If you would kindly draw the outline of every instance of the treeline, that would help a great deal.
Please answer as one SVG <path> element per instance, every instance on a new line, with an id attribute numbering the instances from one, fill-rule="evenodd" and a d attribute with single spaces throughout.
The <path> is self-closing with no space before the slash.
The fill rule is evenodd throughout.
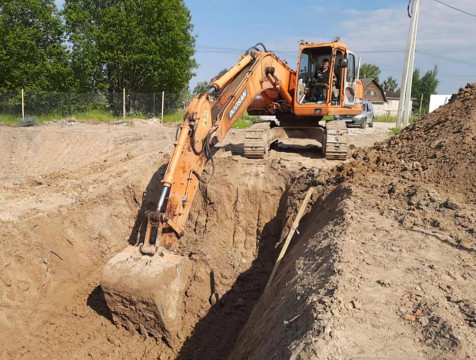
<path id="1" fill-rule="evenodd" d="M 58 10 L 53 0 L 2 0 L 0 6 L 0 92 L 23 89 L 33 91 L 78 93 L 93 92 L 121 92 L 124 87 L 131 93 L 154 93 L 164 91 L 175 94 L 182 94 L 186 91 L 196 65 L 193 58 L 195 41 L 192 31 L 191 16 L 182 0 L 66 0 L 62 11 Z"/>
<path id="2" fill-rule="evenodd" d="M 435 94 L 439 83 L 438 77 L 438 69 L 436 65 L 432 70 L 429 70 L 422 75 L 420 69 L 416 68 L 413 73 L 412 88 L 412 97 L 418 101 L 413 101 L 413 112 L 418 112 L 419 110 L 421 97 L 423 96 L 422 107 L 422 113 L 428 113 L 431 94 Z M 390 76 L 382 82 L 380 80 L 381 69 L 376 65 L 370 64 L 363 64 L 361 67 L 360 78 L 366 78 L 373 79 L 380 84 L 385 92 L 397 93 L 399 96 L 400 90 L 397 80 Z"/>

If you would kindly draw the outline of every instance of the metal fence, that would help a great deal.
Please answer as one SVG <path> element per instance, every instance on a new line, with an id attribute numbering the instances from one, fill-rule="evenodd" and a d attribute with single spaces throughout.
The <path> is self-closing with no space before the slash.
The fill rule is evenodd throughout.
<path id="1" fill-rule="evenodd" d="M 143 119 L 154 118 L 162 119 L 169 114 L 184 111 L 191 99 L 187 96 L 165 92 L 157 93 L 136 93 L 125 90 L 121 92 L 66 93 L 20 90 L 0 93 L 0 122 L 6 123 L 19 124 L 26 119 L 41 122 L 52 120 L 69 119 L 76 119 L 86 120 L 89 115 L 93 121 L 95 116 L 103 119 L 126 118 L 139 118 Z"/>

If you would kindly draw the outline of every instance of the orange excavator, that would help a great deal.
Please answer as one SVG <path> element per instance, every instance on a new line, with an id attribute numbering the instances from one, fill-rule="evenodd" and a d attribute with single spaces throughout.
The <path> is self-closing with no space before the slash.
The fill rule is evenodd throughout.
<path id="1" fill-rule="evenodd" d="M 115 322 L 171 341 L 173 333 L 181 327 L 181 310 L 183 295 L 189 280 L 191 264 L 188 258 L 173 254 L 174 246 L 184 234 L 184 229 L 199 183 L 205 181 L 202 172 L 207 162 L 212 161 L 212 148 L 225 137 L 229 130 L 246 110 L 251 115 L 274 115 L 278 122 L 272 122 L 268 128 L 252 129 L 246 134 L 244 153 L 248 158 L 261 158 L 265 156 L 271 143 L 284 138 L 304 138 L 317 140 L 321 145 L 325 158 L 331 160 L 345 160 L 347 153 L 347 129 L 344 121 L 334 120 L 319 124 L 324 116 L 361 114 L 364 95 L 362 82 L 356 78 L 356 57 L 342 42 L 336 41 L 330 43 L 310 44 L 301 42 L 297 71 L 292 70 L 286 63 L 259 43 L 247 50 L 227 73 L 212 80 L 210 90 L 195 97 L 187 109 L 163 182 L 162 191 L 155 211 L 147 211 L 147 226 L 143 241 L 120 252 L 109 261 L 104 270 L 101 285 Z M 327 75 L 320 67 L 324 62 L 328 62 Z"/>

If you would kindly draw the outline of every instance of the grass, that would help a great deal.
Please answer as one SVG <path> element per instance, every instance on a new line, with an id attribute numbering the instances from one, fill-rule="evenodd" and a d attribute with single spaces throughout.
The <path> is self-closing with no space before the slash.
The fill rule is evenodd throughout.
<path id="1" fill-rule="evenodd" d="M 71 118 L 77 121 L 82 122 L 92 121 L 93 122 L 101 122 L 116 121 L 122 119 L 122 117 L 117 117 L 106 111 L 100 110 L 90 110 L 83 112 L 77 113 L 71 116 Z"/>
<path id="2" fill-rule="evenodd" d="M 110 112 L 102 110 L 91 110 L 87 111 L 81 112 L 66 116 L 58 113 L 43 114 L 36 117 L 38 123 L 42 123 L 50 121 L 58 121 L 64 119 L 71 119 L 78 122 L 104 122 L 119 121 L 123 120 L 123 116 L 113 116 Z M 259 116 L 250 116 L 246 111 L 233 126 L 235 128 L 246 128 L 251 126 L 255 122 L 259 120 Z M 174 123 L 183 121 L 185 110 L 180 110 L 169 114 L 164 114 L 163 123 Z M 12 126 L 18 126 L 21 120 L 20 116 L 16 116 L 5 114 L 0 114 L 0 123 Z M 133 119 L 142 119 L 146 120 L 150 117 L 142 114 L 133 114 L 135 115 L 126 117 L 127 122 Z"/>
<path id="3" fill-rule="evenodd" d="M 43 114 L 35 117 L 39 124 L 51 121 L 59 121 L 65 119 L 71 119 L 78 122 L 97 122 L 95 123 L 107 122 L 120 121 L 124 119 L 122 116 L 113 116 L 110 112 L 102 110 L 90 110 L 81 112 L 70 115 L 64 115 L 56 113 Z M 15 126 L 19 125 L 22 117 L 5 114 L 0 114 L 0 123 L 6 125 Z M 135 114 L 132 116 L 127 116 L 125 121 L 129 121 L 133 119 L 140 119 L 147 120 L 149 117 L 143 114 Z M 183 112 L 176 112 L 179 113 L 178 120 L 173 120 L 168 122 L 177 121 L 181 121 L 183 116 Z M 164 116 L 166 120 L 168 116 L 172 116 L 177 113 Z"/>
<path id="4" fill-rule="evenodd" d="M 261 118 L 258 116 L 251 116 L 246 112 L 233 124 L 233 128 L 237 128 L 241 129 L 250 127 L 255 122 L 259 120 Z"/>
<path id="5" fill-rule="evenodd" d="M 170 114 L 164 114 L 163 124 L 164 123 L 172 123 L 179 122 L 183 121 L 183 119 L 185 112 L 184 110 L 179 110 L 175 112 Z"/>
<path id="6" fill-rule="evenodd" d="M 401 128 L 392 128 L 391 130 L 390 128 L 390 133 L 391 135 L 395 135 L 399 134 L 402 130 Z"/>
<path id="7" fill-rule="evenodd" d="M 63 119 L 64 117 L 63 115 L 56 113 L 52 113 L 50 114 L 46 114 L 40 115 L 37 117 L 39 123 L 43 123 L 49 121 L 57 121 Z"/>
<path id="8" fill-rule="evenodd" d="M 0 123 L 13 126 L 19 123 L 20 121 L 20 117 L 15 116 L 7 114 L 0 114 Z"/>
<path id="9" fill-rule="evenodd" d="M 374 121 L 377 122 L 394 123 L 398 122 L 397 121 L 397 117 L 393 116 L 375 116 Z"/>
<path id="10" fill-rule="evenodd" d="M 245 112 L 239 119 L 239 120 L 234 123 L 233 127 L 236 128 L 246 128 L 251 126 L 255 121 L 259 120 L 259 116 L 251 116 L 247 113 Z M 185 114 L 185 110 L 180 110 L 170 114 L 166 114 L 165 113 L 163 122 L 166 123 L 172 123 L 179 122 L 183 121 L 183 118 Z"/>
<path id="11" fill-rule="evenodd" d="M 374 119 L 375 122 L 396 123 L 397 121 L 397 117 L 395 116 L 376 116 Z M 410 123 L 414 123 L 418 121 L 418 115 L 411 115 L 409 121 Z"/>
<path id="12" fill-rule="evenodd" d="M 241 129 L 250 127 L 253 123 L 253 121 L 251 120 L 245 119 L 241 119 L 241 118 L 233 124 L 233 128 L 236 128 Z"/>

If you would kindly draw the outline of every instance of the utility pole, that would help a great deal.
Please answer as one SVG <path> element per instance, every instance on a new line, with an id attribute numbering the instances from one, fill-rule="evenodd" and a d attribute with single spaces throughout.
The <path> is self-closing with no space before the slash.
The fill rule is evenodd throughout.
<path id="1" fill-rule="evenodd" d="M 409 17 L 411 17 L 411 21 L 409 30 L 405 60 L 402 82 L 397 123 L 397 128 L 402 128 L 402 122 L 404 127 L 408 125 L 411 108 L 410 104 L 411 100 L 411 92 L 414 66 L 416 43 L 418 27 L 419 13 L 420 0 L 409 0 L 408 11 Z"/>

